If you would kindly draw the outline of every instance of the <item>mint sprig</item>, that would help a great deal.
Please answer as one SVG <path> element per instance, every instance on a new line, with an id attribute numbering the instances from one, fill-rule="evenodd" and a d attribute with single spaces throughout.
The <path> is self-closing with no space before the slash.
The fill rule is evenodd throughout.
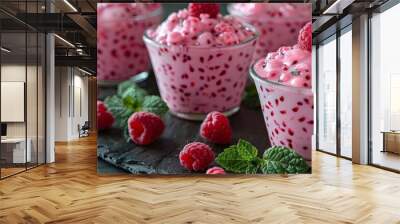
<path id="1" fill-rule="evenodd" d="M 161 115 L 165 114 L 168 110 L 168 108 L 167 106 L 159 96 L 151 95 L 152 96 L 147 96 L 145 97 L 141 106 L 141 110 L 144 111 L 150 112 L 161 116 Z"/>
<path id="2" fill-rule="evenodd" d="M 280 146 L 271 147 L 271 148 L 264 152 L 263 159 L 263 163 L 261 169 L 264 174 L 290 174 L 305 173 L 309 172 L 310 168 L 303 158 L 297 153 L 293 150 L 286 147 Z"/>
<path id="3" fill-rule="evenodd" d="M 126 105 L 121 97 L 120 97 L 116 95 L 112 95 L 114 96 L 107 97 L 104 102 L 107 108 L 113 115 L 115 119 L 115 126 L 119 128 L 124 128 L 126 125 L 129 118 L 131 114 L 135 112 L 134 108 L 132 108 Z"/>
<path id="4" fill-rule="evenodd" d="M 283 174 L 306 173 L 310 172 L 310 168 L 303 158 L 293 150 L 282 146 L 275 146 L 266 150 L 262 158 L 258 157 L 258 152 L 257 148 L 247 141 L 240 139 L 238 143 L 227 148 L 217 156 L 216 161 L 218 164 L 226 170 L 234 173 L 245 174 L 254 174 L 258 173 L 269 174 Z"/>
<path id="5" fill-rule="evenodd" d="M 232 172 L 236 173 L 255 174 L 258 170 L 261 164 L 261 160 L 258 156 L 258 149 L 248 142 L 244 140 L 239 140 L 238 145 L 233 145 L 226 149 L 216 157 L 216 162 L 226 170 Z"/>
<path id="6" fill-rule="evenodd" d="M 115 119 L 115 127 L 122 129 L 124 138 L 129 142 L 130 138 L 128 132 L 128 119 L 134 112 L 143 111 L 151 112 L 160 116 L 164 115 L 168 110 L 168 108 L 164 101 L 158 96 L 150 95 L 143 89 L 137 86 L 134 82 L 130 81 L 126 81 L 121 83 L 118 87 L 117 94 L 107 97 L 104 102 L 107 108 L 113 115 Z"/>

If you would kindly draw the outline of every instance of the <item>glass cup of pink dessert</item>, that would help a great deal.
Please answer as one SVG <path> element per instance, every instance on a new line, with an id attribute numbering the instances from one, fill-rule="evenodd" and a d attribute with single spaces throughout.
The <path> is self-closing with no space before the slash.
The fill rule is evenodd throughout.
<path id="1" fill-rule="evenodd" d="M 270 52 L 276 51 L 282 46 L 290 46 L 296 44 L 298 32 L 307 22 L 311 21 L 311 4 L 299 3 L 233 3 L 227 6 L 230 14 L 245 22 L 253 25 L 259 30 L 260 34 L 253 60 L 258 59 Z"/>
<path id="2" fill-rule="evenodd" d="M 208 3 L 190 3 L 188 9 L 184 9 L 172 14 L 159 26 L 146 31 L 144 39 L 149 52 L 161 96 L 168 106 L 172 114 L 185 119 L 200 120 L 204 118 L 206 114 L 212 111 L 224 112 L 228 116 L 238 111 L 248 75 L 248 69 L 251 63 L 253 53 L 258 35 L 253 27 L 238 20 L 231 16 L 221 16 L 218 4 Z"/>
<path id="3" fill-rule="evenodd" d="M 162 12 L 161 4 L 151 3 L 99 3 L 97 10 L 97 77 L 99 85 L 114 85 L 131 78 L 135 80 L 146 78 L 141 76 L 147 73 L 141 73 L 150 69 L 150 63 L 146 47 L 143 41 L 142 37 L 146 29 L 161 22 Z"/>
<path id="4" fill-rule="evenodd" d="M 311 23 L 308 23 L 300 32 L 298 44 L 291 47 L 280 47 L 278 51 L 269 53 L 266 57 L 260 59 L 255 62 L 250 70 L 251 74 L 256 86 L 260 100 L 263 113 L 271 144 L 275 146 L 284 146 L 293 149 L 305 159 L 311 161 L 311 151 L 313 128 L 313 93 L 311 89 L 311 67 L 312 59 L 311 46 L 312 32 Z"/>

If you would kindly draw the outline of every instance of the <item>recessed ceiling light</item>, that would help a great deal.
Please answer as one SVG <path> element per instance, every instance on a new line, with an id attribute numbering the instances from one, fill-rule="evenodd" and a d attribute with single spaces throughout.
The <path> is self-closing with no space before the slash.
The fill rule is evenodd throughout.
<path id="1" fill-rule="evenodd" d="M 342 14 L 344 9 L 346 8 L 354 2 L 356 0 L 337 0 L 327 8 L 322 14 L 326 15 L 327 14 Z"/>
<path id="2" fill-rule="evenodd" d="M 73 48 L 75 48 L 75 45 L 65 39 L 60 36 L 56 34 L 53 35 L 68 45 Z"/>
<path id="3" fill-rule="evenodd" d="M 0 48 L 2 52 L 3 51 L 7 53 L 10 53 L 12 51 L 6 48 L 2 47 Z"/>
<path id="4" fill-rule="evenodd" d="M 79 70 L 84 73 L 90 76 L 91 76 L 93 75 L 89 72 L 78 67 L 78 71 Z"/>
<path id="5" fill-rule="evenodd" d="M 78 10 L 67 0 L 63 0 L 65 4 L 67 4 L 73 11 L 78 12 Z"/>

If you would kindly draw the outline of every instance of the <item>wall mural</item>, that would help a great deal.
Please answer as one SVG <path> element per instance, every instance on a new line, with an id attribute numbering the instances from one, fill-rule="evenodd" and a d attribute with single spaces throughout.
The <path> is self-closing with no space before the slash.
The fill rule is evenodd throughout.
<path id="1" fill-rule="evenodd" d="M 238 3 L 226 4 L 204 3 L 174 4 L 144 3 L 98 3 L 97 8 L 97 68 L 98 88 L 97 117 L 98 139 L 98 170 L 100 174 L 118 173 L 151 174 L 284 174 L 311 173 L 311 150 L 314 120 L 313 115 L 314 111 L 311 74 L 311 47 L 312 43 L 311 4 L 273 3 Z"/>

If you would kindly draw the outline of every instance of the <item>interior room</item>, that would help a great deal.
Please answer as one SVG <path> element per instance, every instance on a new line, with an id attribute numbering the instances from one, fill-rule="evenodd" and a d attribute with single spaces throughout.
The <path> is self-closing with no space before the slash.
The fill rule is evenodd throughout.
<path id="1" fill-rule="evenodd" d="M 314 96 L 314 124 L 312 156 L 312 170 L 311 174 L 291 175 L 186 176 L 176 175 L 166 177 L 158 176 L 131 175 L 108 162 L 98 154 L 97 105 L 98 93 L 97 80 L 97 3 L 113 1 L 83 0 L 1 0 L 0 5 L 0 115 L 1 131 L 0 158 L 0 223 L 297 223 L 400 223 L 400 190 L 400 102 L 397 97 L 400 93 L 400 71 L 397 64 L 400 50 L 398 24 L 400 20 L 400 4 L 398 0 L 306 0 L 298 2 L 312 4 L 312 89 Z M 187 7 L 186 3 L 162 4 L 164 20 L 174 9 Z M 228 14 L 227 3 L 221 3 L 221 13 Z M 139 163 L 133 159 L 128 165 L 135 166 Z M 120 163 L 117 157 L 113 162 Z M 268 1 L 273 4 L 279 1 Z"/>
<path id="2" fill-rule="evenodd" d="M 400 37 L 399 32 L 393 32 L 390 27 L 400 18 L 399 10 L 400 6 L 398 5 L 381 13 L 373 13 L 371 20 L 372 39 L 371 48 L 372 56 L 371 87 L 371 126 L 372 154 L 371 162 L 376 165 L 386 167 L 400 171 L 400 131 L 400 102 L 397 97 L 400 93 L 400 71 L 395 65 L 396 60 L 395 57 L 396 52 L 400 49 L 398 45 L 392 43 Z"/>
<path id="3" fill-rule="evenodd" d="M 1 134 L 1 178 L 9 176 L 35 167 L 45 162 L 45 118 L 44 114 L 45 106 L 45 76 L 44 72 L 45 60 L 45 54 L 44 50 L 45 40 L 45 36 L 34 28 L 21 26 L 14 26 L 15 30 L 1 30 L 1 43 L 2 47 L 0 60 L 1 64 Z M 1 14 L 3 20 L 7 15 Z"/>

